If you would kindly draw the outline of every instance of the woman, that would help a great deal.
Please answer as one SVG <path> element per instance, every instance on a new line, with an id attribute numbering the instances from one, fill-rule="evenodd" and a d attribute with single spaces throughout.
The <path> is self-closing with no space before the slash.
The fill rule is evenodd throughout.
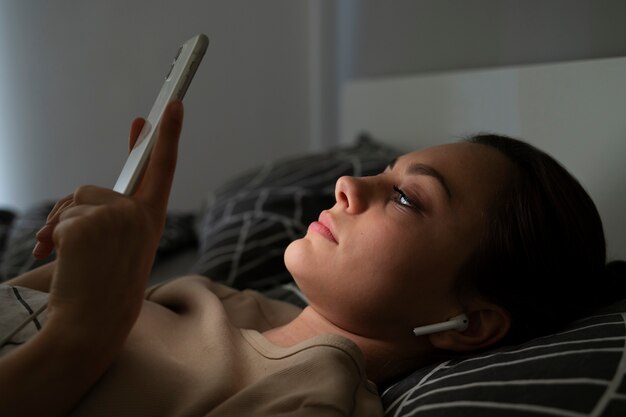
<path id="1" fill-rule="evenodd" d="M 306 235 L 286 249 L 285 263 L 310 304 L 302 311 L 249 292 L 239 293 L 198 277 L 185 278 L 151 289 L 144 300 L 144 289 L 163 225 L 182 120 L 182 106 L 177 102 L 168 107 L 151 160 L 139 190 L 131 199 L 97 187 L 82 187 L 56 206 L 38 237 L 35 255 L 43 258 L 56 247 L 58 261 L 17 278 L 9 284 L 49 292 L 46 324 L 29 341 L 0 358 L 0 384 L 4 389 L 0 414 L 20 415 L 99 415 L 124 414 L 167 415 L 382 415 L 374 384 L 385 384 L 438 356 L 477 351 L 506 341 L 515 342 L 546 332 L 609 300 L 608 282 L 623 285 L 623 280 L 605 281 L 604 239 L 597 211 L 578 183 L 548 156 L 518 141 L 492 136 L 475 137 L 472 141 L 435 147 L 401 156 L 378 176 L 362 178 L 341 177 L 336 184 L 336 204 L 311 225 Z M 469 319 L 468 327 L 415 336 L 413 328 L 446 321 L 462 314 Z M 131 148 L 143 122 L 136 119 L 131 128 Z M 36 392 L 38 401 L 27 401 Z"/>

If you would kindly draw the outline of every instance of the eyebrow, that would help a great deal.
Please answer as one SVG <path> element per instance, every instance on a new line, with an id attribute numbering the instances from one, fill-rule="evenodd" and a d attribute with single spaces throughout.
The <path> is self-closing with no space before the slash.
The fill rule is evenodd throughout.
<path id="1" fill-rule="evenodd" d="M 431 166 L 421 163 L 413 163 L 407 168 L 406 173 L 413 175 L 424 175 L 429 176 L 437 180 L 444 189 L 447 195 L 449 200 L 452 198 L 452 194 L 445 178 L 441 173 Z M 393 169 L 396 163 L 398 158 L 394 158 L 388 165 L 388 169 Z"/>

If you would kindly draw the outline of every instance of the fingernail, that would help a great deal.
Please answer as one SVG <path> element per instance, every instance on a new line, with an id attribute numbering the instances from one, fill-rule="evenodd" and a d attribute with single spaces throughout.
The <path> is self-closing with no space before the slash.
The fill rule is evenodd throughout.
<path id="1" fill-rule="evenodd" d="M 33 256 L 37 258 L 41 257 L 40 256 L 42 247 L 40 242 L 37 242 L 32 252 Z"/>
<path id="2" fill-rule="evenodd" d="M 48 233 L 51 227 L 49 224 L 45 224 L 36 234 L 36 237 L 39 238 L 43 236 L 45 237 L 44 234 Z"/>
<path id="3" fill-rule="evenodd" d="M 37 242 L 34 248 L 32 253 L 35 258 L 40 259 L 45 259 L 50 256 L 54 248 L 52 245 L 48 244 L 45 242 Z"/>

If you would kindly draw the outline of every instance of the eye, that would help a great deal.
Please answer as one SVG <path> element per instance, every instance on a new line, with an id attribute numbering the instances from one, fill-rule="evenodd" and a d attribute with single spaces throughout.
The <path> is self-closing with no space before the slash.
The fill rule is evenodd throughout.
<path id="1" fill-rule="evenodd" d="M 393 189 L 395 193 L 394 200 L 398 205 L 405 206 L 418 211 L 422 211 L 421 205 L 414 202 L 410 199 L 407 196 L 399 187 L 393 185 Z"/>

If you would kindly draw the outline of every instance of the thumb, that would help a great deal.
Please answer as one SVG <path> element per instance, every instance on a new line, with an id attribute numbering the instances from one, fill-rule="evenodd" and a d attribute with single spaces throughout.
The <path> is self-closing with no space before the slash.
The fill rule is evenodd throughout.
<path id="1" fill-rule="evenodd" d="M 184 113 L 182 102 L 175 100 L 168 104 L 161 119 L 158 129 L 157 140 L 152 151 L 149 162 L 142 180 L 140 188 L 138 192 L 137 198 L 146 204 L 156 209 L 166 211 L 169 195 L 175 172 L 179 139 L 182 128 Z"/>
<path id="2" fill-rule="evenodd" d="M 137 118 L 132 121 L 129 137 L 129 153 L 133 149 L 138 139 L 145 122 L 144 118 Z"/>

